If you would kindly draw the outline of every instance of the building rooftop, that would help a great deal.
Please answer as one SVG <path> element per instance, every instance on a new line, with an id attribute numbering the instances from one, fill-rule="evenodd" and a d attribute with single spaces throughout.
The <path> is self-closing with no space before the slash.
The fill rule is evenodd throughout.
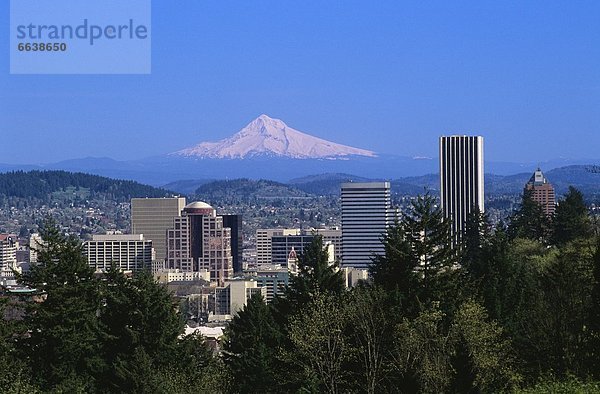
<path id="1" fill-rule="evenodd" d="M 214 208 L 210 205 L 206 203 L 201 201 L 197 201 L 189 204 L 185 206 L 185 209 L 212 209 Z"/>
<path id="2" fill-rule="evenodd" d="M 536 186 L 541 186 L 541 185 L 549 183 L 547 179 L 539 167 L 533 174 L 528 182 L 528 184 Z"/>

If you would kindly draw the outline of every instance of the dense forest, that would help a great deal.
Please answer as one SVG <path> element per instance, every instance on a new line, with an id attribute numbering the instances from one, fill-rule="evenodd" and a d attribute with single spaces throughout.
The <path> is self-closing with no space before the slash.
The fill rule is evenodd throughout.
<path id="1" fill-rule="evenodd" d="M 100 176 L 81 173 L 75 173 L 63 171 L 18 171 L 0 174 L 0 196 L 23 198 L 32 198 L 49 201 L 52 193 L 61 192 L 70 188 L 79 189 L 89 189 L 90 196 L 100 195 L 118 202 L 127 202 L 133 197 L 163 197 L 173 194 L 168 191 L 141 184 L 137 182 L 124 180 L 117 180 Z"/>
<path id="2" fill-rule="evenodd" d="M 549 219 L 527 193 L 508 223 L 491 226 L 483 213 L 472 214 L 460 239 L 451 240 L 449 226 L 431 195 L 421 196 L 383 238 L 386 253 L 373 259 L 372 280 L 346 291 L 340 272 L 330 265 L 319 237 L 303 252 L 299 274 L 293 278 L 284 296 L 267 305 L 259 296 L 253 297 L 228 326 L 220 354 L 212 355 L 198 337 L 180 338 L 184 323 L 168 293 L 143 273 L 130 279 L 113 270 L 103 281 L 95 278 L 86 266 L 76 241 L 61 236 L 51 225 L 43 233 L 49 243 L 38 266 L 21 279 L 23 283 L 43 291 L 48 297 L 41 303 L 24 303 L 23 318 L 0 326 L 0 383 L 11 392 L 104 392 L 359 393 L 497 393 L 600 392 L 600 237 L 580 192 L 572 187 Z"/>

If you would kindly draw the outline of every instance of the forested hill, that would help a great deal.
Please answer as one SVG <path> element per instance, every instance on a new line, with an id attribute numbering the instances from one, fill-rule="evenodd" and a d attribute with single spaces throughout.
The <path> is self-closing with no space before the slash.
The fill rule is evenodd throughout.
<path id="1" fill-rule="evenodd" d="M 118 180 L 100 176 L 81 173 L 74 173 L 63 171 L 33 171 L 27 172 L 18 171 L 0 174 L 0 196 L 23 198 L 35 198 L 44 200 L 49 198 L 52 193 L 61 192 L 70 189 L 78 190 L 83 189 L 88 190 L 91 195 L 99 194 L 120 202 L 125 202 L 134 197 L 164 197 L 174 194 L 169 191 L 127 180 Z"/>

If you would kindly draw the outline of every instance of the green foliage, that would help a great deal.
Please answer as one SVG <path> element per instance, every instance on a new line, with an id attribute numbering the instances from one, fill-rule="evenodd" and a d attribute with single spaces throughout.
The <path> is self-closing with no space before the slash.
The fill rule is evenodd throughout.
<path id="1" fill-rule="evenodd" d="M 102 330 L 100 336 L 104 358 L 109 366 L 103 375 L 100 384 L 106 384 L 111 391 L 144 391 L 137 385 L 145 382 L 135 380 L 134 377 L 143 372 L 135 369 L 143 367 L 146 360 L 150 360 L 149 368 L 167 366 L 179 359 L 176 354 L 177 339 L 183 328 L 182 321 L 175 311 L 176 306 L 167 290 L 153 280 L 149 273 L 142 272 L 130 279 L 126 277 L 112 265 L 102 285 L 103 304 L 99 311 L 99 319 Z"/>
<path id="2" fill-rule="evenodd" d="M 571 186 L 564 199 L 560 201 L 556 209 L 553 219 L 553 243 L 557 245 L 563 245 L 576 239 L 582 239 L 590 237 L 592 233 L 592 229 L 591 220 L 588 213 L 588 209 L 584 201 L 582 193 L 578 190 Z"/>
<path id="3" fill-rule="evenodd" d="M 594 282 L 591 269 L 592 248 L 584 242 L 578 242 L 564 246 L 543 271 L 541 284 L 544 297 L 546 311 L 542 322 L 546 328 L 550 346 L 545 352 L 546 358 L 553 367 L 553 372 L 560 376 L 564 376 L 567 372 L 582 373 L 586 370 L 585 353 L 587 349 L 586 337 L 589 304 Z"/>
<path id="4" fill-rule="evenodd" d="M 225 331 L 224 350 L 223 357 L 225 364 L 230 368 L 233 381 L 234 391 L 242 393 L 251 392 L 276 392 L 279 384 L 280 374 L 278 356 L 284 335 L 281 328 L 273 317 L 271 308 L 265 304 L 264 299 L 259 295 L 254 295 L 243 309 L 235 316 Z"/>
<path id="5" fill-rule="evenodd" d="M 382 240 L 384 247 L 385 253 L 381 255 L 376 255 L 370 268 L 370 272 L 374 282 L 389 292 L 397 292 L 401 298 L 406 303 L 414 303 L 418 296 L 419 280 L 419 275 L 417 271 L 418 262 L 413 256 L 412 251 L 412 247 L 406 236 L 404 228 L 400 223 L 395 223 L 384 235 Z"/>
<path id="6" fill-rule="evenodd" d="M 568 379 L 561 381 L 554 379 L 546 379 L 532 387 L 515 391 L 519 394 L 545 394 L 549 393 L 556 394 L 595 394 L 600 393 L 600 382 L 594 381 L 586 382 L 582 381 L 575 377 L 571 376 Z"/>
<path id="7" fill-rule="evenodd" d="M 290 338 L 293 345 L 292 352 L 286 354 L 303 373 L 305 380 L 309 386 L 305 389 L 316 389 L 320 392 L 336 393 L 340 392 L 348 374 L 347 369 L 343 368 L 345 363 L 352 357 L 353 350 L 344 332 L 348 323 L 348 317 L 345 306 L 340 300 L 330 295 L 317 293 L 313 295 L 312 301 L 308 304 L 306 310 L 292 319 L 289 329 Z"/>
<path id="8" fill-rule="evenodd" d="M 471 301 L 461 305 L 455 317 L 451 332 L 458 344 L 458 348 L 466 351 L 468 362 L 458 365 L 455 358 L 455 368 L 458 372 L 458 377 L 465 376 L 473 377 L 473 381 L 465 387 L 457 378 L 456 386 L 468 389 L 473 387 L 482 392 L 506 392 L 517 386 L 521 379 L 515 368 L 515 361 L 513 356 L 510 342 L 503 335 L 503 330 L 496 322 L 490 321 L 485 308 L 475 302 Z M 465 373 L 461 374 L 460 368 L 469 368 Z"/>
<path id="9" fill-rule="evenodd" d="M 512 238 L 521 238 L 539 241 L 546 241 L 550 230 L 550 223 L 548 218 L 543 211 L 542 206 L 533 200 L 533 190 L 524 190 L 521 205 L 517 211 L 513 214 L 509 228 L 509 233 Z"/>
<path id="10" fill-rule="evenodd" d="M 44 390 L 64 384 L 75 376 L 84 384 L 93 384 L 95 377 L 93 371 L 102 367 L 101 350 L 97 339 L 100 331 L 97 314 L 100 305 L 99 284 L 88 265 L 77 240 L 64 236 L 52 222 L 48 220 L 41 234 L 45 244 L 38 253 L 39 265 L 33 266 L 30 272 L 21 278 L 23 283 L 45 294 L 44 302 L 30 304 L 25 320 L 25 325 L 30 333 L 21 339 L 22 350 L 31 367 L 34 379 Z"/>
<path id="11" fill-rule="evenodd" d="M 337 270 L 336 265 L 330 265 L 327 250 L 324 248 L 322 236 L 315 236 L 310 244 L 305 247 L 300 259 L 298 266 L 299 274 L 290 278 L 290 285 L 286 293 L 286 298 L 293 307 L 303 305 L 312 300 L 315 294 L 326 293 L 341 293 L 344 289 L 344 284 L 341 272 Z"/>
<path id="12" fill-rule="evenodd" d="M 418 262 L 418 270 L 422 276 L 422 284 L 421 299 L 425 302 L 439 299 L 439 291 L 444 285 L 444 273 L 448 272 L 455 261 L 455 253 L 451 246 L 450 227 L 441 210 L 436 204 L 435 199 L 428 193 L 414 201 L 411 210 L 403 217 L 402 222 L 407 241 L 411 247 L 413 261 Z"/>
<path id="13" fill-rule="evenodd" d="M 0 320 L 5 316 L 5 320 L 0 323 L 0 386 L 3 392 L 10 393 L 38 393 L 39 391 L 36 387 L 32 385 L 27 366 L 23 362 L 20 358 L 15 345 L 15 339 L 23 329 L 21 324 L 16 320 L 6 318 L 10 309 L 19 308 L 19 306 L 12 302 L 7 298 L 0 296 Z"/>
<path id="14" fill-rule="evenodd" d="M 503 392 L 512 390 L 520 381 L 510 343 L 503 335 L 503 330 L 497 323 L 490 321 L 484 308 L 476 302 L 468 301 L 459 307 L 449 326 L 443 322 L 448 318 L 436 304 L 423 311 L 414 319 L 405 319 L 398 325 L 395 337 L 394 363 L 403 378 L 401 387 L 408 390 L 428 393 L 449 392 Z"/>
<path id="15" fill-rule="evenodd" d="M 453 284 L 453 267 L 457 260 L 456 251 L 452 247 L 449 223 L 444 219 L 442 211 L 435 204 L 435 200 L 431 195 L 427 194 L 413 201 L 410 211 L 403 216 L 401 221 L 390 227 L 382 239 L 385 251 L 384 255 L 375 257 L 371 268 L 371 272 L 375 283 L 390 291 L 394 290 L 397 294 L 400 301 L 404 302 L 407 309 L 412 311 L 413 315 L 418 312 L 421 303 L 426 305 L 431 302 L 445 299 Z"/>
<path id="16" fill-rule="evenodd" d="M 386 292 L 382 288 L 361 286 L 355 289 L 344 300 L 345 307 L 344 309 L 348 322 L 349 341 L 354 350 L 353 355 L 355 362 L 354 368 L 351 369 L 354 374 L 354 378 L 363 391 L 370 394 L 382 391 L 385 378 L 391 368 L 389 360 L 389 349 L 393 347 L 393 335 L 395 319 L 390 314 L 390 309 L 387 305 L 388 299 Z"/>
<path id="17" fill-rule="evenodd" d="M 596 238 L 595 250 L 592 259 L 592 288 L 589 309 L 589 326 L 590 330 L 589 335 L 589 353 L 587 358 L 592 374 L 596 379 L 600 378 L 600 238 Z"/>
<path id="18" fill-rule="evenodd" d="M 447 391 L 452 380 L 453 374 L 451 363 L 452 347 L 452 339 L 443 324 L 444 314 L 435 303 L 431 308 L 421 312 L 413 319 L 406 318 L 398 326 L 395 335 L 396 340 L 394 352 L 395 365 L 401 376 L 401 387 L 410 392 L 438 393 Z"/>

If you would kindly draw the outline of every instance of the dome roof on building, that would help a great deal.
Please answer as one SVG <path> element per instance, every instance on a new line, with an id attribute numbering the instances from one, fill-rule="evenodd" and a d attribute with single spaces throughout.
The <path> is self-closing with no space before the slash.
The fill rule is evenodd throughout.
<path id="1" fill-rule="evenodd" d="M 197 201 L 189 204 L 185 206 L 185 209 L 212 209 L 214 208 L 210 205 L 206 203 L 201 201 Z"/>

